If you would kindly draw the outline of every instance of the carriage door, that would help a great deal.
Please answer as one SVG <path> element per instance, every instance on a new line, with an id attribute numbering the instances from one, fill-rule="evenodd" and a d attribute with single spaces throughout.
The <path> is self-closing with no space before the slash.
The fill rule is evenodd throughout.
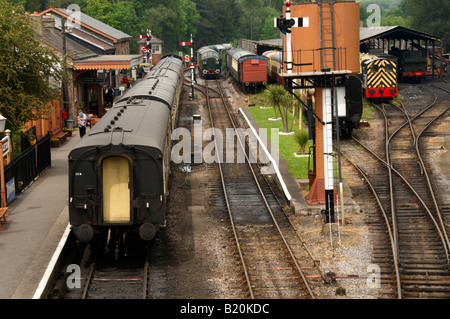
<path id="1" fill-rule="evenodd" d="M 108 157 L 102 161 L 103 203 L 103 222 L 110 223 L 126 223 L 130 222 L 130 190 L 129 186 L 130 176 L 130 170 L 129 161 L 123 157 Z"/>

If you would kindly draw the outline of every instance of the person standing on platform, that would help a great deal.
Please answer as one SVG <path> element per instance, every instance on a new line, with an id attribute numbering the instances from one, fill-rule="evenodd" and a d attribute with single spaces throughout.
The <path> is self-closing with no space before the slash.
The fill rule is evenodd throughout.
<path id="1" fill-rule="evenodd" d="M 79 129 L 80 137 L 81 138 L 85 135 L 86 131 L 87 116 L 86 115 L 80 108 L 78 111 L 77 121 Z"/>
<path id="2" fill-rule="evenodd" d="M 124 75 L 122 80 L 124 85 L 127 87 L 125 88 L 129 88 L 130 86 L 129 80 L 127 76 L 125 75 Z"/>
<path id="3" fill-rule="evenodd" d="M 114 98 L 114 91 L 113 87 L 109 85 L 108 88 L 109 88 L 108 92 L 109 102 L 109 107 L 112 107 L 113 106 Z"/>
<path id="4" fill-rule="evenodd" d="M 103 99 L 105 102 L 105 107 L 109 107 L 109 90 L 108 85 L 105 84 L 103 90 Z"/>

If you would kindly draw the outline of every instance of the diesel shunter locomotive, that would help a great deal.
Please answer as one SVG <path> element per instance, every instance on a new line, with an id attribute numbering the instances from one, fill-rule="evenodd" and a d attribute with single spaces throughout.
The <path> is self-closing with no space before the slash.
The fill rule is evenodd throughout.
<path id="1" fill-rule="evenodd" d="M 154 238 L 160 226 L 165 225 L 165 204 L 168 187 L 171 135 L 180 97 L 182 82 L 182 60 L 176 56 L 165 56 L 142 80 L 127 91 L 87 134 L 81 139 L 69 154 L 69 217 L 72 228 L 78 239 L 83 242 L 89 242 L 98 234 L 108 234 L 107 238 L 118 238 L 125 240 L 126 234 L 138 234 L 143 240 L 148 241 Z"/>
<path id="2" fill-rule="evenodd" d="M 379 99 L 392 98 L 398 96 L 397 77 L 397 58 L 394 56 L 383 54 L 375 55 L 365 54 L 360 56 L 361 66 L 361 73 L 363 80 L 364 97 L 371 99 Z"/>
<path id="3" fill-rule="evenodd" d="M 221 57 L 219 52 L 209 47 L 205 46 L 197 50 L 197 55 L 198 67 L 200 72 L 203 77 L 208 78 L 215 78 L 221 75 L 221 66 L 222 62 Z"/>

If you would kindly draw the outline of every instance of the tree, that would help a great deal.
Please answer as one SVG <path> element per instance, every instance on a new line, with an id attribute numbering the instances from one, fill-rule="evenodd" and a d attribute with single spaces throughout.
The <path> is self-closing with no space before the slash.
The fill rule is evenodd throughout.
<path id="1" fill-rule="evenodd" d="M 13 133 L 21 129 L 24 124 L 31 120 L 36 120 L 51 113 L 47 104 L 60 96 L 60 84 L 64 79 L 61 60 L 57 53 L 50 48 L 43 45 L 39 42 L 35 34 L 30 20 L 24 13 L 23 7 L 15 6 L 6 0 L 0 0 L 0 113 L 7 118 L 7 126 Z"/>
<path id="2" fill-rule="evenodd" d="M 162 5 L 158 5 L 160 6 L 150 8 L 145 10 L 145 12 L 142 26 L 151 30 L 153 35 L 162 39 L 166 42 L 164 44 L 166 50 L 170 51 L 175 49 L 176 41 L 176 33 L 175 29 L 177 16 L 175 12 Z"/>
<path id="3" fill-rule="evenodd" d="M 264 25 L 262 29 L 261 34 L 259 38 L 261 40 L 278 38 L 280 36 L 280 32 L 279 29 L 274 27 L 274 18 L 280 17 L 280 13 L 276 10 L 272 8 L 265 8 L 264 10 L 266 18 L 265 19 Z"/>
<path id="4" fill-rule="evenodd" d="M 132 2 L 114 0 L 111 2 L 107 0 L 85 0 L 85 3 L 82 12 L 112 27 L 132 36 L 137 35 L 138 31 L 136 27 L 138 23 L 138 18 Z M 138 50 L 137 43 L 131 42 L 130 52 L 137 52 Z"/>
<path id="5" fill-rule="evenodd" d="M 242 0 L 242 7 L 244 14 L 242 18 L 242 24 L 245 25 L 246 31 L 246 37 L 252 40 L 259 38 L 260 31 L 263 26 L 265 18 L 263 15 L 264 11 L 263 2 L 262 0 Z"/>
<path id="6" fill-rule="evenodd" d="M 195 0 L 197 9 L 200 16 L 200 20 L 198 26 L 198 31 L 195 38 L 196 38 L 197 48 L 202 46 L 230 42 L 243 36 L 240 25 L 242 14 L 242 10 L 238 0 L 230 0 L 226 1 L 220 0 Z"/>
<path id="7" fill-rule="evenodd" d="M 450 1 L 430 0 L 425 1 L 421 0 L 403 0 L 404 7 L 410 23 L 410 27 L 414 29 L 441 37 L 446 45 L 446 50 L 450 50 L 450 22 L 449 18 L 450 6 Z"/>

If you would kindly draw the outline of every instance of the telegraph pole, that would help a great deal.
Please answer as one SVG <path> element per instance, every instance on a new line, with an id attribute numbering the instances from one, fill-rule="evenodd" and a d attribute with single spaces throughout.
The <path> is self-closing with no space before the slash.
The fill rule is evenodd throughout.
<path id="1" fill-rule="evenodd" d="M 191 71 L 191 80 L 192 96 L 192 100 L 194 97 L 194 84 L 195 68 L 193 62 L 193 39 L 192 34 L 190 34 L 191 50 L 191 67 L 190 65 Z"/>
<path id="2" fill-rule="evenodd" d="M 66 56 L 66 26 L 67 18 L 62 18 L 61 25 L 62 40 L 62 44 L 63 70 L 64 78 L 62 82 L 63 102 L 63 109 L 67 111 L 68 115 L 68 119 L 75 119 L 76 113 L 72 106 L 72 105 L 73 104 L 68 101 L 69 99 L 66 80 L 67 80 Z"/>
<path id="3" fill-rule="evenodd" d="M 151 30 L 147 30 L 147 47 L 146 45 L 147 51 L 147 62 L 151 64 L 152 64 L 152 47 L 150 43 L 151 38 L 152 40 Z"/>

